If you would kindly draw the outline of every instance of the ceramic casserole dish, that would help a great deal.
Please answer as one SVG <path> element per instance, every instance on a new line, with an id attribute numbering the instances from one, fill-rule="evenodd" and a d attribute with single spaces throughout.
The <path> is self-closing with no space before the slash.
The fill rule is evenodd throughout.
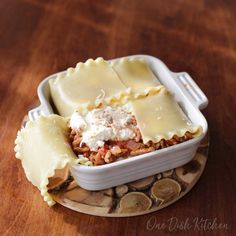
<path id="1" fill-rule="evenodd" d="M 202 133 L 198 136 L 185 142 L 148 153 L 108 164 L 99 166 L 89 166 L 79 165 L 79 164 L 71 166 L 70 170 L 73 177 L 80 186 L 88 190 L 100 190 L 112 187 L 133 181 L 180 166 L 190 161 L 194 156 L 200 142 L 206 134 L 208 129 L 206 120 L 200 111 L 206 107 L 208 103 L 208 100 L 204 94 L 193 80 L 188 73 L 184 72 L 179 73 L 175 73 L 169 70 L 165 64 L 160 60 L 152 56 L 146 55 L 134 55 L 127 58 L 144 58 L 153 72 L 162 84 L 173 93 L 176 100 L 193 124 L 199 124 L 202 128 Z M 66 72 L 64 71 L 52 75 L 43 80 L 38 88 L 38 94 L 41 105 L 29 112 L 29 119 L 33 120 L 42 115 L 48 115 L 54 113 L 52 101 L 50 97 L 49 80 L 52 80 L 56 78 L 58 74 Z M 110 61 L 118 60 L 119 58 Z"/>

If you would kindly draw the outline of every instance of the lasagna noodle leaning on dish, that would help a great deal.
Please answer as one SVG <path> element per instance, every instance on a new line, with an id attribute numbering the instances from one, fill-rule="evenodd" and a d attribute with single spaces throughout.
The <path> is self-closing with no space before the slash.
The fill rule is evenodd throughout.
<path id="1" fill-rule="evenodd" d="M 57 177 L 63 178 L 62 183 L 68 178 L 68 166 L 72 163 L 77 163 L 77 159 L 68 141 L 69 132 L 69 128 L 67 124 L 67 120 L 65 118 L 55 115 L 51 115 L 46 117 L 41 117 L 34 121 L 27 122 L 26 127 L 20 130 L 17 135 L 15 150 L 17 158 L 21 160 L 27 179 L 40 190 L 41 194 L 48 205 L 52 205 L 55 203 L 48 191 L 48 189 L 60 181 Z"/>

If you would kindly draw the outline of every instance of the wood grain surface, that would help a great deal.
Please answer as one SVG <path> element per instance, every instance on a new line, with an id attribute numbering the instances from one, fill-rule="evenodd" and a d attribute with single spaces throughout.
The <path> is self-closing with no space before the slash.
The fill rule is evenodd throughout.
<path id="1" fill-rule="evenodd" d="M 235 97 L 236 87 L 236 0 L 199 0 L 195 1 L 179 0 L 160 0 L 98 1 L 74 0 L 70 1 L 14 0 L 0 0 L 0 7 L 0 132 L 1 147 L 0 152 L 0 235 L 158 235 L 167 234 L 184 235 L 236 235 L 236 203 L 235 145 L 236 137 L 236 101 Z M 203 111 L 209 123 L 211 143 L 209 159 L 204 173 L 195 188 L 178 202 L 162 210 L 147 215 L 127 218 L 114 218 L 96 217 L 74 212 L 59 205 L 49 208 L 43 201 L 37 189 L 27 181 L 20 162 L 15 159 L 13 150 L 16 133 L 20 126 L 23 117 L 37 101 L 36 89 L 40 81 L 46 76 L 64 69 L 88 58 L 102 56 L 107 59 L 131 54 L 151 54 L 161 59 L 174 71 L 187 71 L 195 80 L 209 98 L 209 107 Z M 201 219 L 217 223 L 217 227 L 208 228 L 199 224 Z M 190 222 L 188 229 L 180 223 Z M 170 227 L 171 220 L 177 222 L 174 226 Z M 220 229 L 219 224 L 226 226 Z"/>

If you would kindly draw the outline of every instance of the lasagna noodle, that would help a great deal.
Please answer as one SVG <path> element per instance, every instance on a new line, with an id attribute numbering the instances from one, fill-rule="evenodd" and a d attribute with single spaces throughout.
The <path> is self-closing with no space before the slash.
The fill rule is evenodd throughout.
<path id="1" fill-rule="evenodd" d="M 131 88 L 131 90 L 134 94 L 147 93 L 150 88 L 155 87 L 160 85 L 160 83 L 149 67 L 147 63 L 144 59 L 132 59 L 124 58 L 119 60 L 112 63 L 112 66 L 118 75 L 120 79 L 125 85 L 127 87 Z"/>
<path id="2" fill-rule="evenodd" d="M 59 113 L 63 116 L 69 116 L 76 110 L 83 109 L 88 107 L 92 108 L 97 106 L 104 102 L 105 103 L 110 103 L 111 101 L 118 100 L 124 96 L 127 92 L 126 86 L 122 83 L 117 75 L 109 64 L 101 58 L 94 60 L 90 59 L 83 63 L 78 63 L 75 69 L 73 68 L 68 69 L 66 75 L 57 77 L 55 80 L 49 80 L 50 85 L 51 95 L 54 103 Z"/>
<path id="3" fill-rule="evenodd" d="M 16 153 L 16 157 L 21 160 L 27 179 L 41 191 L 41 194 L 49 205 L 53 205 L 55 203 L 50 195 L 47 191 L 48 190 L 49 178 L 54 176 L 56 170 L 61 170 L 68 167 L 72 163 L 76 163 L 76 156 L 72 150 L 68 141 L 68 132 L 69 132 L 66 119 L 62 117 L 55 115 L 51 115 L 47 117 L 41 117 L 34 121 L 29 121 L 26 125 L 26 127 L 21 129 L 18 133 L 16 141 L 16 145 L 15 149 Z"/>
<path id="4" fill-rule="evenodd" d="M 200 126 L 194 126 L 187 117 L 169 92 L 163 87 L 161 90 L 157 91 L 157 94 L 147 96 L 143 98 L 133 100 L 130 102 L 132 111 L 136 118 L 138 126 L 142 135 L 143 141 L 145 144 L 149 141 L 158 142 L 162 139 L 169 140 L 175 135 L 180 137 L 184 135 L 188 131 L 195 134 L 200 130 Z"/>

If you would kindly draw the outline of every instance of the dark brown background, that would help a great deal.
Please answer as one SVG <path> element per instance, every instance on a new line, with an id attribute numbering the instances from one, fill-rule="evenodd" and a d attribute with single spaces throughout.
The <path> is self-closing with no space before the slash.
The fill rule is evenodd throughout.
<path id="1" fill-rule="evenodd" d="M 216 230 L 208 233 L 213 235 L 235 235 L 236 191 L 235 159 L 236 137 L 235 127 L 236 97 L 236 1 L 212 0 L 207 1 L 199 0 L 137 1 L 133 0 L 93 1 L 84 0 L 78 1 L 0 0 L 0 9 L 0 139 L 1 143 L 0 154 L 0 235 L 137 235 L 169 233 L 168 229 L 147 231 L 146 224 L 152 215 L 156 218 L 158 223 L 167 223 L 171 217 L 176 217 L 180 220 L 197 217 L 213 220 L 216 216 L 218 223 L 228 224 L 229 230 Z M 208 108 L 203 111 L 209 123 L 211 139 L 210 156 L 204 173 L 199 182 L 190 193 L 176 203 L 165 209 L 148 215 L 138 217 L 114 219 L 90 216 L 74 212 L 59 205 L 50 209 L 43 201 L 38 191 L 26 179 L 20 162 L 15 159 L 13 149 L 16 133 L 20 126 L 22 118 L 37 100 L 36 90 L 39 83 L 43 78 L 53 73 L 64 69 L 88 58 L 102 56 L 106 59 L 133 54 L 148 54 L 156 56 L 162 60 L 174 71 L 188 71 L 208 97 L 210 102 Z M 197 235 L 204 234 L 204 230 L 195 231 L 190 230 L 184 233 Z M 185 231 L 177 230 L 176 235 L 182 235 Z"/>

